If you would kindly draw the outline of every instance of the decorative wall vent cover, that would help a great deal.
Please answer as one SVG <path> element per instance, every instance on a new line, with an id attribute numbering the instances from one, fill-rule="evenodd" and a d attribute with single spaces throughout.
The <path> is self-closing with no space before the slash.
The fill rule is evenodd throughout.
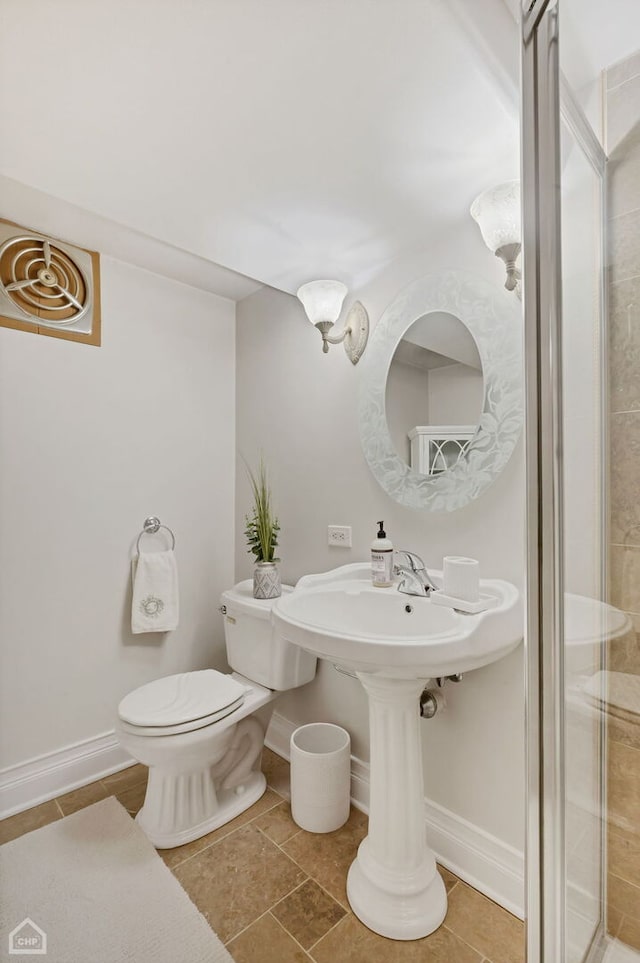
<path id="1" fill-rule="evenodd" d="M 11 327 L 94 344 L 100 344 L 99 259 L 96 253 L 42 235 L 0 219 L 0 324 Z"/>

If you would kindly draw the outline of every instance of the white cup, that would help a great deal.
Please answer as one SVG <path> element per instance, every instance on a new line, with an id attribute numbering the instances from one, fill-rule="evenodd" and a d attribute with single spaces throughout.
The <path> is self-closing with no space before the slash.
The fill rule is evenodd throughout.
<path id="1" fill-rule="evenodd" d="M 479 562 L 474 559 L 456 556 L 448 556 L 443 558 L 443 594 L 450 597 L 476 603 L 479 599 Z"/>

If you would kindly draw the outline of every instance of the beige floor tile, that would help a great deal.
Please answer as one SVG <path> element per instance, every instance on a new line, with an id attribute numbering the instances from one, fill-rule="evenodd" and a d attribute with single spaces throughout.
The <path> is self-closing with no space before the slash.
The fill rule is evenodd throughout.
<path id="1" fill-rule="evenodd" d="M 263 750 L 262 761 L 262 770 L 266 776 L 268 785 L 275 791 L 285 798 L 290 799 L 290 766 L 289 762 L 265 746 Z"/>
<path id="2" fill-rule="evenodd" d="M 638 832 L 638 814 L 640 810 L 640 751 L 619 743 L 611 742 L 608 747 L 608 814 L 612 825 L 618 832 L 621 828 L 631 833 Z"/>
<path id="3" fill-rule="evenodd" d="M 393 941 L 375 934 L 350 913 L 309 952 L 316 963 L 481 963 L 483 956 L 467 945 L 443 925 L 430 936 L 414 941 Z"/>
<path id="4" fill-rule="evenodd" d="M 0 845 L 12 840 L 61 818 L 61 813 L 55 801 L 51 800 L 35 807 L 0 821 Z"/>
<path id="5" fill-rule="evenodd" d="M 104 786 L 112 793 L 119 792 L 139 785 L 146 782 L 148 777 L 148 771 L 147 767 L 140 764 L 136 764 L 125 769 L 105 777 L 101 780 Z"/>
<path id="6" fill-rule="evenodd" d="M 640 277 L 635 277 L 608 286 L 609 312 L 609 385 L 610 395 L 609 400 L 612 426 L 615 430 L 615 412 L 637 411 L 640 407 L 640 389 L 637 373 L 640 362 L 640 326 L 634 322 L 640 303 Z M 615 473 L 615 462 L 611 458 L 611 468 Z"/>
<path id="7" fill-rule="evenodd" d="M 611 873 L 630 882 L 636 886 L 640 887 L 640 835 L 635 841 L 631 839 L 622 837 L 613 832 L 608 834 L 608 854 L 609 858 L 608 867 Z M 640 909 L 638 915 L 640 916 Z"/>
<path id="8" fill-rule="evenodd" d="M 640 952 L 640 921 L 627 917 L 623 917 L 617 935 L 620 940 Z"/>
<path id="9" fill-rule="evenodd" d="M 607 933 L 612 936 L 616 936 L 623 920 L 623 914 L 616 908 L 609 904 L 607 907 L 606 919 L 607 929 Z"/>
<path id="10" fill-rule="evenodd" d="M 309 879 L 272 909 L 272 914 L 291 935 L 307 950 L 311 947 L 345 916 L 346 910 L 331 897 L 314 881 Z"/>
<path id="11" fill-rule="evenodd" d="M 56 801 L 62 810 L 63 814 L 66 816 L 104 799 L 113 794 L 113 792 L 109 790 L 99 781 L 97 781 L 58 797 Z"/>
<path id="12" fill-rule="evenodd" d="M 640 209 L 616 217 L 609 221 L 610 251 L 610 280 L 614 282 L 637 276 L 640 268 Z"/>
<path id="13" fill-rule="evenodd" d="M 239 936 L 230 942 L 227 947 L 236 963 L 308 963 L 310 958 L 268 912 L 249 927 Z"/>
<path id="14" fill-rule="evenodd" d="M 348 822 L 336 832 L 322 834 L 314 834 L 302 831 L 281 846 L 283 850 L 326 890 L 346 908 L 350 907 L 346 895 L 346 878 L 349 867 L 356 855 L 359 843 L 367 833 L 367 816 L 352 808 Z"/>
<path id="15" fill-rule="evenodd" d="M 271 839 L 278 844 L 282 844 L 298 833 L 300 829 L 292 819 L 290 805 L 287 801 L 283 801 L 256 820 L 256 825 Z"/>
<path id="16" fill-rule="evenodd" d="M 640 887 L 635 886 L 629 882 L 609 873 L 607 880 L 607 891 L 609 904 L 617 909 L 625 916 L 640 922 Z"/>
<path id="17" fill-rule="evenodd" d="M 115 795 L 118 800 L 131 816 L 135 817 L 143 805 L 146 793 L 146 781 L 134 787 L 115 792 L 112 789 L 110 794 Z"/>
<path id="18" fill-rule="evenodd" d="M 448 928 L 495 963 L 520 963 L 524 960 L 525 942 L 524 923 L 504 909 L 464 883 L 460 882 L 450 892 L 445 923 Z"/>
<path id="19" fill-rule="evenodd" d="M 257 817 L 281 803 L 281 797 L 272 791 L 267 789 L 263 796 L 248 809 L 227 823 L 208 834 L 182 846 L 164 850 L 158 850 L 159 854 L 169 868 L 173 868 L 195 855 L 201 852 L 218 840 L 223 838 L 242 826 L 247 824 Z"/>
<path id="20" fill-rule="evenodd" d="M 628 613 L 631 624 L 627 632 L 621 636 L 607 642 L 607 666 L 611 671 L 620 672 L 636 675 L 640 675 L 640 616 Z M 615 735 L 611 737 L 611 721 L 614 717 L 609 715 L 607 722 L 610 738 L 617 739 Z M 640 720 L 635 720 L 640 726 Z"/>
<path id="21" fill-rule="evenodd" d="M 612 819 L 610 813 L 607 822 L 609 831 L 613 831 L 618 836 L 625 840 L 627 840 L 635 845 L 639 840 L 640 826 L 636 825 L 630 829 L 626 829 L 622 826 L 616 820 Z"/>
<path id="22" fill-rule="evenodd" d="M 459 881 L 458 877 L 448 870 L 442 866 L 438 864 L 437 868 L 444 882 L 447 893 L 456 885 Z"/>
<path id="23" fill-rule="evenodd" d="M 304 881 L 306 874 L 256 827 L 250 823 L 220 840 L 176 868 L 174 874 L 223 942 L 227 942 L 263 914 L 272 906 Z"/>
<path id="24" fill-rule="evenodd" d="M 608 740 L 611 742 L 617 742 L 640 751 L 640 715 L 639 713 L 633 722 L 630 717 L 624 720 L 615 718 L 611 714 L 607 719 L 607 728 Z"/>
<path id="25" fill-rule="evenodd" d="M 612 544 L 610 548 L 610 570 L 611 604 L 627 612 L 640 612 L 640 547 L 632 544 Z"/>
<path id="26" fill-rule="evenodd" d="M 637 468 L 640 463 L 640 409 L 611 415 L 609 424 L 611 441 L 610 470 L 610 503 L 611 507 L 610 528 L 610 539 L 613 544 L 622 545 L 640 545 L 640 479 Z M 640 349 L 635 360 L 635 377 L 628 373 L 626 382 L 621 380 L 621 384 L 632 381 L 640 398 Z M 624 404 L 639 404 L 636 399 L 632 400 L 625 394 L 620 401 Z M 626 356 L 626 367 L 630 367 L 630 351 Z M 628 600 L 637 605 L 637 594 L 635 600 L 632 593 Z M 624 366 L 618 374 L 620 380 L 626 368 Z M 636 336 L 640 339 L 640 333 Z"/>

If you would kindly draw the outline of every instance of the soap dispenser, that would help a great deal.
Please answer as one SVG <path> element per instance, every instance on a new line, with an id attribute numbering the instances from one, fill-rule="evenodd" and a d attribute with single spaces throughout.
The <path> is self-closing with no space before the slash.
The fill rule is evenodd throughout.
<path id="1" fill-rule="evenodd" d="M 372 584 L 376 587 L 390 587 L 393 583 L 393 557 L 394 553 L 392 541 L 387 538 L 383 521 L 378 521 L 379 530 L 375 539 L 373 540 L 371 550 L 371 564 Z"/>

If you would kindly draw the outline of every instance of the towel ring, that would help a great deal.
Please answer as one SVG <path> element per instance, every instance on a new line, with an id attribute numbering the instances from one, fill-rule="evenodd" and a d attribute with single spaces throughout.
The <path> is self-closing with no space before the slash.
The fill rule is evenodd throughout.
<path id="1" fill-rule="evenodd" d="M 136 551 L 139 555 L 139 547 L 141 538 L 145 534 L 155 534 L 162 528 L 170 534 L 172 541 L 172 550 L 175 549 L 176 540 L 173 532 L 169 527 L 162 524 L 159 518 L 151 516 L 146 518 L 143 524 L 143 531 L 141 531 L 137 539 L 136 546 Z"/>

